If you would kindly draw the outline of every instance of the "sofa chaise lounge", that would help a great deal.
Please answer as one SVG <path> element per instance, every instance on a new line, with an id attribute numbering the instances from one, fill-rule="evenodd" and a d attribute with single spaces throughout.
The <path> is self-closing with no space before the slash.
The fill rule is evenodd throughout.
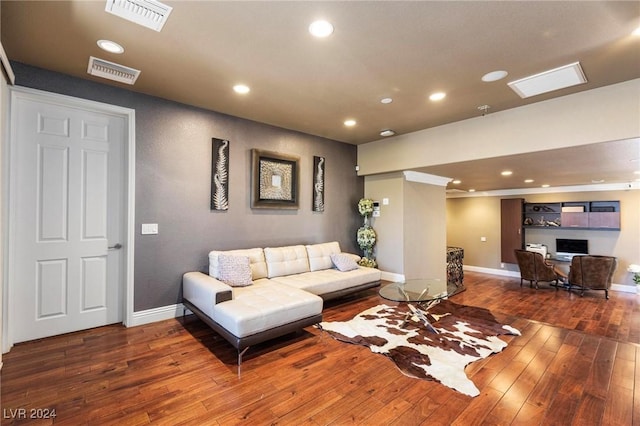
<path id="1" fill-rule="evenodd" d="M 183 305 L 233 345 L 238 350 L 238 375 L 243 355 L 249 347 L 258 343 L 293 332 L 322 321 L 323 301 L 332 299 L 380 285 L 381 272 L 377 269 L 357 266 L 358 255 L 341 252 L 338 241 L 320 244 L 224 251 L 210 251 L 209 256 L 209 275 L 199 272 L 188 272 L 183 275 Z"/>

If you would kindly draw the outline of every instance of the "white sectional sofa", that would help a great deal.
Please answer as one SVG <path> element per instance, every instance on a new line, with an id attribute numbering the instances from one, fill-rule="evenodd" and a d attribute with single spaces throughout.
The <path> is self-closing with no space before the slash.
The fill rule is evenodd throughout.
<path id="1" fill-rule="evenodd" d="M 341 252 L 338 241 L 320 244 L 224 251 L 213 251 L 209 253 L 209 275 L 199 272 L 189 272 L 183 275 L 183 304 L 228 341 L 238 350 L 238 365 L 240 366 L 243 354 L 249 346 L 322 322 L 323 301 L 380 285 L 381 272 L 376 269 L 357 266 L 358 256 Z"/>

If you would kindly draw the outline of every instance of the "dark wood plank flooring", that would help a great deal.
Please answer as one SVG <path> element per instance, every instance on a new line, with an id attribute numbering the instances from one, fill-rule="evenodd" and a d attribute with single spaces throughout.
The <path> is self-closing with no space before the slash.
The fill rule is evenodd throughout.
<path id="1" fill-rule="evenodd" d="M 237 378 L 236 353 L 233 348 L 193 316 L 128 329 L 115 325 L 19 344 L 3 357 L 4 366 L 1 373 L 2 424 L 113 425 L 231 425 L 235 424 L 328 425 L 358 424 L 377 425 L 625 425 L 640 424 L 640 295 L 612 292 L 608 302 L 601 291 L 585 293 L 585 297 L 543 286 L 539 289 L 521 288 L 517 279 L 468 272 L 465 277 L 466 291 L 451 297 L 454 302 L 489 308 L 499 320 L 518 328 L 523 336 L 502 336 L 510 345 L 502 352 L 468 366 L 466 371 L 482 392 L 474 399 L 436 383 L 404 377 L 387 358 L 372 353 L 366 348 L 338 342 L 310 327 L 299 333 L 251 348 L 244 358 L 241 381 Z M 385 302 L 374 289 L 353 297 L 328 304 L 324 312 L 325 320 L 347 320 L 368 307 Z M 44 417 L 48 410 L 55 410 L 56 420 L 30 417 Z"/>

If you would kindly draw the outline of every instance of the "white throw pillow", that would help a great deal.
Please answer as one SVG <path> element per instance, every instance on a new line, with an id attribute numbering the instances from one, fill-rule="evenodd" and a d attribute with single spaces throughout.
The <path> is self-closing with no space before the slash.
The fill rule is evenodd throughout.
<path id="1" fill-rule="evenodd" d="M 231 255 L 225 254 L 220 254 L 218 257 L 218 262 L 219 280 L 233 287 L 238 287 L 247 286 L 252 284 L 252 273 L 250 265 L 250 260 L 248 256 Z"/>
<path id="2" fill-rule="evenodd" d="M 337 254 L 331 254 L 331 260 L 338 270 L 342 272 L 358 269 L 358 265 L 354 259 L 352 255 L 345 253 L 341 253 Z"/>

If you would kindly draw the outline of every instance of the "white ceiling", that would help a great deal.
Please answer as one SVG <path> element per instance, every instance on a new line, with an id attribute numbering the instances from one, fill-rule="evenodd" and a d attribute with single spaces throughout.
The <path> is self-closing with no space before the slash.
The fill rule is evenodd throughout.
<path id="1" fill-rule="evenodd" d="M 1 41 L 11 60 L 220 112 L 353 144 L 360 144 L 380 139 L 379 131 L 390 128 L 401 134 L 479 116 L 478 106 L 490 105 L 490 113 L 633 79 L 640 78 L 640 38 L 630 35 L 640 24 L 640 1 L 471 1 L 165 1 L 174 8 L 161 32 L 150 30 L 105 12 L 105 1 L 1 1 Z M 595 179 L 620 182 L 633 180 L 640 151 L 640 139 L 610 145 L 551 154 L 551 158 L 587 156 L 574 163 L 590 164 L 592 169 L 553 166 L 545 174 L 552 184 L 589 184 Z M 588 83 L 521 100 L 506 83 L 579 60 Z M 91 55 L 143 71 L 133 87 L 87 75 L 87 63 Z M 504 158 L 469 164 L 463 163 L 424 170 L 467 180 L 483 181 L 484 189 L 498 189 L 505 181 L 488 179 L 481 171 L 499 166 Z M 329 19 L 336 27 L 333 35 L 325 39 L 312 38 L 306 27 L 317 18 Z M 120 55 L 104 52 L 95 44 L 98 39 L 110 39 L 124 46 L 125 52 Z M 504 80 L 487 84 L 479 79 L 486 73 L 501 69 L 510 72 Z M 251 86 L 251 93 L 242 97 L 233 92 L 232 85 L 241 82 Z M 444 90 L 448 96 L 438 104 L 427 100 L 430 93 Z M 530 156 L 513 156 L 524 166 L 532 163 Z M 346 128 L 342 122 L 350 117 L 358 122 L 353 128 Z M 606 150 L 607 163 L 588 156 L 601 155 Z M 379 102 L 384 96 L 393 98 L 392 104 L 384 105 Z M 636 162 L 629 162 L 629 152 Z"/>

